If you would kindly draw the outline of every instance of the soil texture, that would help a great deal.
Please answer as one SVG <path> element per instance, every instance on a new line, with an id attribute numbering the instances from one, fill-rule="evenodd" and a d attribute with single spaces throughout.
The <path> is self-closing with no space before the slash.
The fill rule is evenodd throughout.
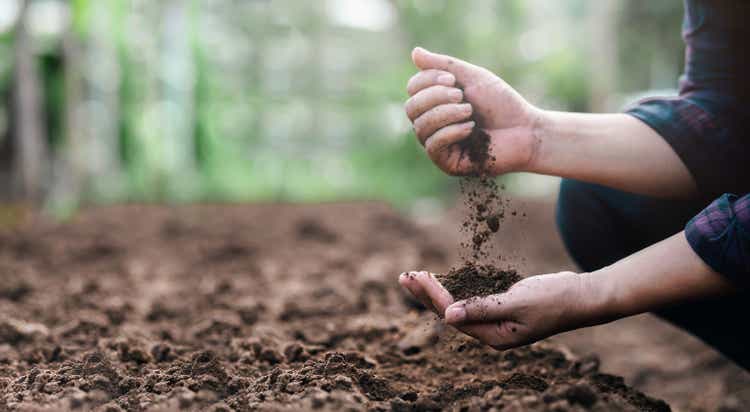
<path id="1" fill-rule="evenodd" d="M 501 352 L 482 346 L 434 320 L 434 315 L 411 307 L 395 280 L 403 267 L 444 267 L 451 258 L 449 252 L 421 229 L 380 203 L 297 205 L 155 207 L 127 206 L 92 209 L 61 225 L 37 219 L 20 228 L 0 230 L 0 410 L 180 410 L 249 411 L 346 410 L 421 411 L 439 410 L 560 411 L 667 411 L 667 404 L 627 387 L 620 378 L 599 372 L 596 357 L 573 358 L 564 348 L 542 344 Z"/>
<path id="2" fill-rule="evenodd" d="M 508 290 L 512 285 L 522 278 L 513 270 L 503 270 L 491 265 L 466 265 L 459 268 L 453 268 L 446 274 L 440 274 L 435 276 L 441 283 L 451 294 L 455 300 L 462 300 L 477 296 L 481 297 L 504 292 Z"/>

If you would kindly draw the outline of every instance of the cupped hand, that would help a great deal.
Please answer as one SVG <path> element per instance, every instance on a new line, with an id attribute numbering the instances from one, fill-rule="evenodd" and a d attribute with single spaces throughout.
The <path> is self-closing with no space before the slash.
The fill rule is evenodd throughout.
<path id="1" fill-rule="evenodd" d="M 407 91 L 410 96 L 405 105 L 406 114 L 412 122 L 417 137 L 434 163 L 445 172 L 451 175 L 465 175 L 477 173 L 482 165 L 473 164 L 467 153 L 457 144 L 469 136 L 476 123 L 490 136 L 490 153 L 495 159 L 489 170 L 480 170 L 494 175 L 527 169 L 533 159 L 538 145 L 533 130 L 542 112 L 530 104 L 502 79 L 486 69 L 449 56 L 429 52 L 417 47 L 412 53 L 412 61 L 421 70 L 408 81 Z"/>
<path id="2" fill-rule="evenodd" d="M 445 321 L 465 333 L 496 349 L 502 350 L 528 344 L 564 331 L 595 324 L 601 321 L 595 314 L 600 293 L 595 290 L 591 282 L 583 275 L 571 272 L 563 272 L 526 278 L 515 284 L 506 293 L 482 297 L 476 297 L 457 302 L 452 297 L 433 275 L 427 272 L 411 272 L 400 275 L 399 282 L 429 309 L 444 317 Z"/>

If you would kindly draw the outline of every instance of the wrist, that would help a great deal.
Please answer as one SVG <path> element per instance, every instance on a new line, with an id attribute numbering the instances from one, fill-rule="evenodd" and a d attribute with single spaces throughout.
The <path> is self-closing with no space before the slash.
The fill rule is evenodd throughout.
<path id="1" fill-rule="evenodd" d="M 552 112 L 534 107 L 532 107 L 530 116 L 531 118 L 531 128 L 530 132 L 531 138 L 531 154 L 525 169 L 521 171 L 530 172 L 542 172 L 543 154 L 544 149 L 547 148 L 550 137 L 553 129 Z"/>
<path id="2" fill-rule="evenodd" d="M 587 295 L 580 300 L 583 302 L 582 315 L 586 324 L 593 325 L 609 322 L 629 315 L 624 305 L 620 290 L 608 274 L 607 267 L 595 271 L 580 274 L 582 287 Z"/>

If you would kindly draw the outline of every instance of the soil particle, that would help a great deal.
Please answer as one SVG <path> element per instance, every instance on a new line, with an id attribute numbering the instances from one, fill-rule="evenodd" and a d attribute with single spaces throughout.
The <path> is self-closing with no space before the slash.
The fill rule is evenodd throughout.
<path id="1" fill-rule="evenodd" d="M 538 392 L 543 392 L 550 386 L 547 382 L 539 377 L 522 373 L 516 373 L 502 383 L 503 387 L 511 389 L 531 389 Z"/>
<path id="2" fill-rule="evenodd" d="M 297 222 L 297 234 L 301 239 L 305 239 L 322 242 L 323 243 L 334 243 L 339 237 L 333 232 L 314 219 L 306 218 Z"/>

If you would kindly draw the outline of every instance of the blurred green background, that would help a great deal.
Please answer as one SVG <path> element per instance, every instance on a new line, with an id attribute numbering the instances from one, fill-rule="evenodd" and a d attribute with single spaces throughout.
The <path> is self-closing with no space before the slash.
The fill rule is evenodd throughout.
<path id="1" fill-rule="evenodd" d="M 229 201 L 317 201 L 360 198 L 384 199 L 404 207 L 425 200 L 438 204 L 451 200 L 457 180 L 441 174 L 420 151 L 402 109 L 406 81 L 414 72 L 408 53 L 416 45 L 463 58 L 494 70 L 535 104 L 545 108 L 582 111 L 617 111 L 640 95 L 674 93 L 683 58 L 680 28 L 683 6 L 679 0 L 315 0 L 0 0 L 0 197 L 5 200 L 27 200 L 59 210 L 71 210 L 84 203 L 144 201 L 156 202 Z M 505 177 L 511 190 L 533 195 L 552 194 L 556 181 L 522 175 Z"/>

